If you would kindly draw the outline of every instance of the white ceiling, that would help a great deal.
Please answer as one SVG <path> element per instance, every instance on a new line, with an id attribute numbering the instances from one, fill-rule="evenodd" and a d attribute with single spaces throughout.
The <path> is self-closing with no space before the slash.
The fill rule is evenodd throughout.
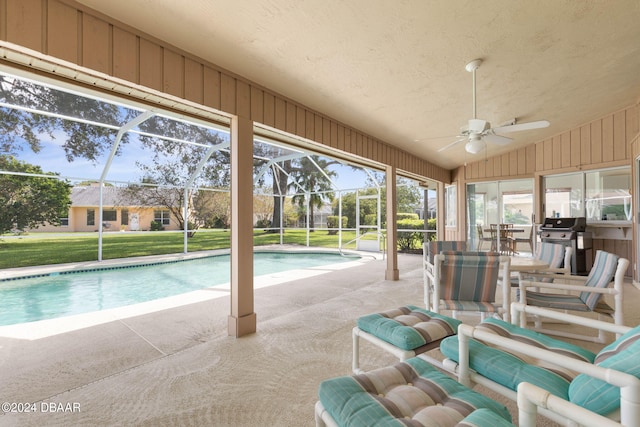
<path id="1" fill-rule="evenodd" d="M 640 101 L 640 0 L 292 0 L 78 0 L 88 6 L 371 135 L 446 168 L 452 167 L 543 140 Z M 436 151 L 454 140 L 460 129 L 472 116 L 472 76 L 464 66 L 476 57 L 485 61 L 477 71 L 477 116 L 497 126 L 516 117 L 521 123 L 545 119 L 552 123 L 549 128 L 508 134 L 515 140 L 503 148 L 490 143 L 487 151 L 472 156 L 464 151 L 464 143 L 443 152 Z"/>

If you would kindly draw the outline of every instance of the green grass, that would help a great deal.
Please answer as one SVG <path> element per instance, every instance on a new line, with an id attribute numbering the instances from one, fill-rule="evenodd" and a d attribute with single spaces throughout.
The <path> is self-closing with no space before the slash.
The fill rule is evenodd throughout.
<path id="1" fill-rule="evenodd" d="M 70 233 L 46 233 L 38 234 L 34 233 L 27 236 L 0 238 L 0 269 L 88 261 L 98 260 L 98 234 Z M 182 233 L 170 232 L 147 232 L 143 233 L 104 233 L 103 238 L 103 260 L 109 259 L 177 253 L 182 253 L 184 240 Z M 230 248 L 230 232 L 226 230 L 201 230 L 188 240 L 188 252 Z M 317 231 L 310 234 L 310 246 L 317 247 L 338 248 L 338 235 L 329 235 L 326 231 Z M 254 230 L 254 245 L 259 246 L 280 243 L 280 235 L 276 233 L 267 233 L 262 230 Z M 287 230 L 284 234 L 283 244 L 306 245 L 306 230 Z M 355 238 L 355 232 L 343 232 L 343 244 Z M 354 249 L 356 244 L 351 244 L 345 248 Z"/>

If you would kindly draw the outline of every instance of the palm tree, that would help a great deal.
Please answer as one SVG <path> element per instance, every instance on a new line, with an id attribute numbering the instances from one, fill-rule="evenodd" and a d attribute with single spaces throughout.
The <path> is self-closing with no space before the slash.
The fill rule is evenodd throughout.
<path id="1" fill-rule="evenodd" d="M 292 180 L 288 187 L 296 193 L 292 198 L 292 203 L 298 205 L 302 210 L 305 206 L 307 201 L 305 196 L 309 195 L 309 227 L 313 232 L 314 224 L 314 208 L 321 208 L 326 201 L 332 202 L 334 197 L 331 177 L 336 177 L 336 173 L 327 169 L 331 164 L 339 163 L 336 161 L 330 161 L 314 155 L 305 157 L 300 159 L 300 163 L 293 168 L 291 176 Z M 301 189 L 305 193 L 300 193 Z"/>

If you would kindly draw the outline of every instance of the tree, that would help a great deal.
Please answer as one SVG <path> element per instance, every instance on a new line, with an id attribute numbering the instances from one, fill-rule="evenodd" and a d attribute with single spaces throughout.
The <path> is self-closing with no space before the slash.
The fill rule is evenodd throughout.
<path id="1" fill-rule="evenodd" d="M 334 197 L 330 177 L 336 176 L 336 173 L 327 169 L 328 166 L 338 162 L 326 160 L 314 155 L 313 156 L 301 158 L 299 165 L 295 168 L 292 176 L 293 181 L 289 186 L 296 194 L 292 198 L 292 203 L 297 204 L 300 209 L 306 207 L 307 199 L 308 194 L 309 218 L 309 226 L 313 231 L 314 225 L 314 209 L 322 207 L 325 201 L 332 202 Z M 306 193 L 299 193 L 302 189 Z"/>
<path id="2" fill-rule="evenodd" d="M 139 136 L 143 147 L 148 149 L 152 156 L 144 162 L 140 160 L 135 163 L 144 175 L 143 182 L 152 186 L 129 185 L 125 194 L 145 205 L 166 207 L 178 223 L 179 228 L 183 229 L 186 221 L 190 230 L 196 230 L 202 224 L 214 221 L 206 215 L 214 213 L 208 208 L 207 197 L 199 192 L 199 188 L 227 187 L 230 181 L 228 152 L 215 148 L 225 142 L 217 132 L 209 129 L 161 117 L 155 117 L 142 123 L 139 128 L 147 134 Z M 187 217 L 183 214 L 186 200 Z M 188 144 L 177 140 L 189 141 L 197 144 Z M 161 138 L 150 135 L 162 135 L 167 138 Z M 200 213 L 197 208 L 203 208 Z"/>
<path id="3" fill-rule="evenodd" d="M 41 150 L 40 135 L 47 135 L 53 140 L 62 133 L 66 138 L 61 145 L 69 162 L 79 158 L 95 161 L 106 151 L 111 149 L 117 130 L 87 123 L 2 107 L 0 111 L 0 151 L 14 155 L 25 149 L 25 143 L 35 154 Z M 123 108 L 116 105 L 72 94 L 7 76 L 0 76 L 0 100 L 8 104 L 23 106 L 43 111 L 59 113 L 89 121 L 113 124 L 125 124 L 141 112 Z M 124 134 L 119 150 L 129 141 L 128 135 Z"/>
<path id="4" fill-rule="evenodd" d="M 16 160 L 13 156 L 0 155 L 0 170 L 27 174 L 50 175 L 51 177 L 10 174 L 0 174 L 0 224 L 0 235 L 14 229 L 23 231 L 27 228 L 36 228 L 41 225 L 49 224 L 59 224 L 61 215 L 66 216 L 71 202 L 70 198 L 71 186 L 68 182 L 57 179 L 54 174 L 43 172 L 40 167 Z"/>

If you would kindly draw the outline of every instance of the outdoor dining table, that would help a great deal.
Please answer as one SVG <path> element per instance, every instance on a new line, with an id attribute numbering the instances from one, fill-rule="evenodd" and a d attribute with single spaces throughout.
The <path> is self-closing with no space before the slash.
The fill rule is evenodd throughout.
<path id="1" fill-rule="evenodd" d="M 497 227 L 498 231 L 496 234 L 496 247 L 498 252 L 502 253 L 501 240 L 500 226 L 505 224 L 498 224 Z M 525 228 L 518 228 L 510 227 L 505 229 L 506 231 L 510 233 L 514 233 L 525 232 Z M 491 233 L 494 231 L 490 228 L 488 228 L 483 230 L 486 232 Z"/>
<path id="2" fill-rule="evenodd" d="M 522 279 L 522 273 L 540 271 L 549 268 L 549 264 L 539 259 L 527 257 L 515 256 L 510 256 L 510 271 L 513 273 L 517 273 L 518 281 L 518 286 Z M 519 322 L 518 318 L 515 322 Z"/>

